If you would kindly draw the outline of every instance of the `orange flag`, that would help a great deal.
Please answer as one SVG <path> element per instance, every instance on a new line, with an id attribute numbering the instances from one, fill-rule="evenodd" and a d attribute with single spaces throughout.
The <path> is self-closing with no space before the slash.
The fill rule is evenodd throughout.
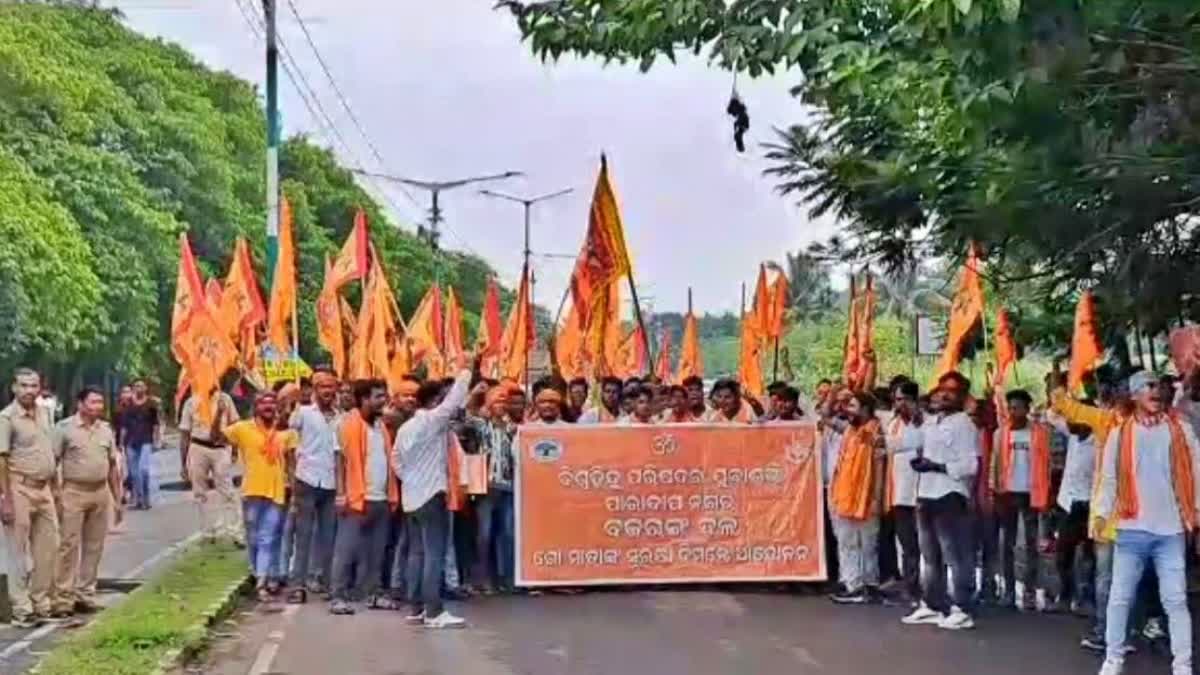
<path id="1" fill-rule="evenodd" d="M 598 302 L 594 303 L 591 314 L 591 321 L 586 326 L 583 360 L 591 371 L 589 375 L 595 378 L 612 375 L 618 376 L 621 346 L 624 340 L 621 317 L 621 301 L 620 284 L 612 283 L 604 289 Z M 573 311 L 581 312 L 580 308 L 573 307 Z"/>
<path id="2" fill-rule="evenodd" d="M 570 281 L 570 289 L 574 305 L 581 316 L 582 324 L 586 326 L 591 325 L 591 313 L 596 304 L 602 301 L 601 291 L 632 271 L 627 249 L 621 217 L 609 176 L 606 158 L 602 156 L 600 169 L 591 206 L 587 233 Z"/>
<path id="3" fill-rule="evenodd" d="M 767 328 L 767 338 L 776 339 L 782 337 L 787 312 L 789 293 L 789 283 L 786 276 L 780 270 L 771 286 L 771 322 Z"/>
<path id="4" fill-rule="evenodd" d="M 573 304 L 566 317 L 565 321 L 559 329 L 554 341 L 555 361 L 562 377 L 569 380 L 579 377 L 586 377 L 588 373 L 584 356 L 585 331 L 579 320 L 579 315 Z"/>
<path id="5" fill-rule="evenodd" d="M 444 376 L 445 366 L 445 337 L 443 321 L 442 294 L 439 286 L 435 284 L 430 286 L 408 323 L 408 334 L 414 364 L 426 363 L 429 378 L 439 378 Z"/>
<path id="6" fill-rule="evenodd" d="M 948 333 L 945 348 L 936 370 L 934 380 L 954 370 L 961 359 L 961 352 L 966 339 L 971 333 L 976 323 L 982 319 L 984 308 L 984 298 L 979 270 L 978 247 L 972 242 L 969 247 L 968 254 L 962 270 L 950 313 Z"/>
<path id="7" fill-rule="evenodd" d="M 855 382 L 861 366 L 859 359 L 861 352 L 859 341 L 861 333 L 858 324 L 860 313 L 859 309 L 860 297 L 858 292 L 856 279 L 851 274 L 849 291 L 850 295 L 848 311 L 848 319 L 844 344 L 844 353 L 842 378 L 844 383 L 851 388 L 855 388 Z"/>
<path id="8" fill-rule="evenodd" d="M 349 370 L 351 379 L 387 378 L 398 337 L 397 320 L 394 310 L 394 297 L 382 268 L 375 262 L 368 276 L 368 280 L 355 331 L 355 340 L 350 351 Z"/>
<path id="9" fill-rule="evenodd" d="M 617 356 L 615 374 L 623 379 L 642 375 L 647 371 L 648 351 L 648 346 L 645 333 L 640 323 L 635 325 L 634 329 L 624 340 L 621 344 Z"/>
<path id="10" fill-rule="evenodd" d="M 179 237 L 180 245 L 180 253 L 171 326 L 171 347 L 178 361 L 183 365 L 183 360 L 180 356 L 180 342 L 183 336 L 183 329 L 194 311 L 205 304 L 205 291 L 197 265 L 186 234 L 182 232 Z"/>
<path id="11" fill-rule="evenodd" d="M 326 256 L 324 284 L 316 302 L 316 318 L 318 330 L 318 339 L 321 344 L 331 355 L 335 372 L 341 377 L 346 377 L 347 362 L 345 337 L 342 327 L 340 297 L 334 284 L 335 278 L 332 261 Z"/>
<path id="12" fill-rule="evenodd" d="M 699 340 L 698 320 L 693 312 L 689 311 L 685 318 L 678 369 L 677 381 L 681 383 L 687 378 L 693 376 L 702 377 L 704 372 Z"/>
<path id="13" fill-rule="evenodd" d="M 672 377 L 670 361 L 670 350 L 671 346 L 670 331 L 663 330 L 658 352 L 656 365 L 654 371 L 655 376 L 660 380 L 662 384 L 672 384 Z"/>
<path id="14" fill-rule="evenodd" d="M 750 320 L 756 323 L 756 332 L 762 340 L 774 337 L 769 332 L 774 322 L 774 314 L 773 297 L 767 281 L 767 273 L 765 265 L 760 264 L 759 274 L 757 280 L 753 300 L 754 304 L 749 315 Z"/>
<path id="15" fill-rule="evenodd" d="M 232 338 L 240 342 L 242 360 L 245 367 L 252 369 L 257 358 L 257 328 L 266 318 L 266 309 L 255 274 L 249 246 L 245 239 L 239 237 L 235 246 L 233 259 L 226 277 L 221 298 L 217 311 L 220 323 L 228 328 Z"/>
<path id="16" fill-rule="evenodd" d="M 291 206 L 286 197 L 280 196 L 280 217 L 277 258 L 275 267 L 268 311 L 268 337 L 271 344 L 280 355 L 291 354 L 293 346 L 289 339 L 291 328 L 291 321 L 296 309 L 296 269 Z"/>
<path id="17" fill-rule="evenodd" d="M 1081 295 L 1076 309 L 1068 375 L 1068 388 L 1072 391 L 1079 391 L 1082 387 L 1084 375 L 1098 366 L 1104 358 L 1104 353 L 1098 334 L 1098 322 L 1094 297 L 1090 290 Z"/>
<path id="18" fill-rule="evenodd" d="M 1002 386 L 1006 380 L 1010 368 L 1015 365 L 1018 358 L 1017 346 L 1014 339 L 1007 312 L 1002 306 L 997 312 L 994 340 L 994 348 L 997 365 L 995 380 L 997 386 Z"/>
<path id="19" fill-rule="evenodd" d="M 220 307 L 223 293 L 220 281 L 214 278 L 208 280 L 205 285 L 205 299 L 207 307 L 211 308 L 215 310 Z"/>
<path id="20" fill-rule="evenodd" d="M 444 340 L 445 346 L 444 353 L 447 365 L 460 363 L 466 354 L 463 330 L 463 313 L 461 305 L 453 288 L 448 286 L 446 296 Z"/>
<path id="21" fill-rule="evenodd" d="M 535 338 L 533 310 L 530 300 L 529 271 L 527 266 L 523 271 L 516 301 L 511 309 L 501 340 L 500 371 L 501 378 L 520 383 L 525 383 L 528 359 L 534 346 Z"/>
<path id="22" fill-rule="evenodd" d="M 197 413 L 200 420 L 207 425 L 212 425 L 215 415 L 212 404 L 211 394 L 220 387 L 220 378 L 237 363 L 238 352 L 227 331 L 205 304 L 195 310 L 184 325 L 180 341 L 180 355 L 182 363 L 188 374 L 193 395 L 196 399 Z"/>
<path id="23" fill-rule="evenodd" d="M 480 365 L 481 373 L 486 377 L 498 377 L 497 367 L 500 346 L 503 330 L 500 308 L 499 291 L 494 278 L 489 278 L 484 304 L 481 312 L 479 325 L 477 330 L 476 347 L 477 352 L 482 355 Z"/>
<path id="24" fill-rule="evenodd" d="M 353 227 L 341 250 L 332 264 L 332 269 L 327 273 L 326 284 L 332 286 L 335 292 L 340 289 L 348 282 L 364 278 L 368 272 L 370 253 L 366 216 L 362 209 L 357 209 L 355 214 Z"/>
<path id="25" fill-rule="evenodd" d="M 763 374 L 760 359 L 762 336 L 759 329 L 759 319 L 750 312 L 743 312 L 741 323 L 741 340 L 738 373 L 738 379 L 744 390 L 761 401 L 764 395 Z"/>
<path id="26" fill-rule="evenodd" d="M 874 349 L 874 323 L 876 304 L 876 295 L 872 276 L 868 273 L 866 277 L 864 292 L 860 298 L 857 310 L 859 314 L 856 323 L 858 334 L 857 343 L 859 351 L 858 357 L 859 369 L 856 377 L 856 381 L 859 387 L 865 386 L 870 362 L 868 356 Z"/>

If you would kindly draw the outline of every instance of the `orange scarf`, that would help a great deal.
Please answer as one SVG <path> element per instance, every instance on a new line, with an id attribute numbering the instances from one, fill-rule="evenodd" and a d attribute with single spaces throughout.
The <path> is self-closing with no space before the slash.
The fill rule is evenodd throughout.
<path id="1" fill-rule="evenodd" d="M 283 448 L 278 430 L 273 426 L 265 426 L 256 419 L 255 422 L 257 428 L 265 437 L 263 449 L 263 455 L 266 462 L 272 466 L 278 465 L 283 455 Z"/>
<path id="2" fill-rule="evenodd" d="M 1030 504 L 1035 511 L 1046 511 L 1050 506 L 1050 438 L 1048 426 L 1030 421 L 1029 426 L 1031 442 L 1030 453 Z M 1014 468 L 1012 434 L 1011 424 L 1006 423 L 1001 429 L 1001 445 L 999 449 L 998 484 L 1000 492 L 1009 492 Z"/>
<path id="3" fill-rule="evenodd" d="M 450 511 L 461 511 L 465 506 L 467 499 L 467 493 L 466 486 L 462 484 L 462 457 L 464 453 L 457 435 L 452 431 L 448 432 L 447 451 L 447 506 Z"/>
<path id="4" fill-rule="evenodd" d="M 864 520 L 870 515 L 873 489 L 876 477 L 875 446 L 880 433 L 880 424 L 873 419 L 858 427 L 848 429 L 843 438 L 841 450 L 830 488 L 830 499 L 834 512 L 847 519 Z"/>
<path id="5" fill-rule="evenodd" d="M 1173 413 L 1164 419 L 1170 430 L 1170 455 L 1172 482 L 1181 518 L 1186 531 L 1191 531 L 1196 527 L 1194 469 L 1189 448 L 1181 424 Z M 1136 518 L 1140 509 L 1135 475 L 1134 418 L 1130 416 L 1121 426 L 1117 460 L 1118 464 L 1116 504 L 1117 515 L 1122 519 Z"/>
<path id="6" fill-rule="evenodd" d="M 362 514 L 365 510 L 366 486 L 366 460 L 368 448 L 368 426 L 358 410 L 353 410 L 345 419 L 339 431 L 339 438 L 345 464 L 345 486 L 348 509 Z M 400 503 L 400 485 L 389 464 L 387 475 L 387 499 L 390 509 L 394 511 Z M 393 440 L 391 431 L 384 425 L 385 450 L 392 447 Z"/>

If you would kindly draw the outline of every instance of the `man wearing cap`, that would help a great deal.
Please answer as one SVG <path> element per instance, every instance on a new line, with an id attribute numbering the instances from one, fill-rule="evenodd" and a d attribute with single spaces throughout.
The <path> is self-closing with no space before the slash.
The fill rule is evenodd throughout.
<path id="1" fill-rule="evenodd" d="M 555 390 L 547 388 L 539 392 L 535 398 L 534 418 L 531 424 L 540 425 L 552 425 L 565 424 L 562 420 L 562 412 L 563 396 Z"/>
<path id="2" fill-rule="evenodd" d="M 1134 412 L 1107 436 L 1094 515 L 1093 531 L 1103 531 L 1105 523 L 1117 523 L 1112 582 L 1107 613 L 1106 656 L 1100 675 L 1120 675 L 1123 671 L 1129 611 L 1147 564 L 1153 564 L 1158 577 L 1161 603 L 1168 618 L 1174 675 L 1192 674 L 1192 630 L 1186 590 L 1186 534 L 1195 529 L 1197 522 L 1197 492 L 1195 471 L 1198 446 L 1193 430 L 1169 411 L 1165 393 L 1159 386 L 1159 377 L 1142 371 L 1130 378 L 1130 393 L 1135 405 Z"/>
<path id="3" fill-rule="evenodd" d="M 296 407 L 289 420 L 289 427 L 299 435 L 292 495 L 295 512 L 295 547 L 290 569 L 288 602 L 295 604 L 307 602 L 308 592 L 319 593 L 329 586 L 332 563 L 335 521 L 337 430 L 342 415 L 337 408 L 338 381 L 331 370 L 318 367 L 313 374 L 313 403 Z"/>

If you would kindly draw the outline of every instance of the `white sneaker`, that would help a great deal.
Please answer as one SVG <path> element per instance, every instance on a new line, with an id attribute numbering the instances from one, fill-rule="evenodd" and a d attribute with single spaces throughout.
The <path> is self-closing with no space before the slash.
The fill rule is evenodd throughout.
<path id="1" fill-rule="evenodd" d="M 409 615 L 405 617 L 405 623 L 412 625 L 423 625 L 426 619 L 425 612 L 421 610 L 421 612 Z"/>
<path id="2" fill-rule="evenodd" d="M 901 619 L 902 623 L 906 625 L 937 625 L 946 618 L 942 613 L 931 609 L 922 601 L 915 610 L 910 614 Z"/>
<path id="3" fill-rule="evenodd" d="M 950 613 L 937 623 L 938 627 L 947 630 L 965 630 L 972 629 L 976 626 L 971 616 L 965 613 L 962 609 L 957 606 L 953 606 Z"/>
<path id="4" fill-rule="evenodd" d="M 1106 659 L 1103 663 L 1098 675 L 1121 675 L 1123 671 L 1123 664 L 1122 662 Z"/>
<path id="5" fill-rule="evenodd" d="M 424 619 L 424 627 L 431 629 L 451 629 L 464 628 L 466 625 L 466 621 L 459 617 L 455 616 L 444 610 L 441 614 L 432 619 L 428 618 Z"/>

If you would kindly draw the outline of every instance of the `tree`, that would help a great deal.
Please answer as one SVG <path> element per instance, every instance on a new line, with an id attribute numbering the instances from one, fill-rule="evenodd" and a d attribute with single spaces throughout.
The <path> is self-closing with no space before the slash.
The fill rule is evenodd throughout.
<path id="1" fill-rule="evenodd" d="M 786 254 L 786 275 L 789 281 L 788 320 L 792 323 L 804 323 L 818 320 L 834 310 L 837 296 L 831 285 L 831 273 L 827 264 L 812 254 L 800 251 Z"/>

